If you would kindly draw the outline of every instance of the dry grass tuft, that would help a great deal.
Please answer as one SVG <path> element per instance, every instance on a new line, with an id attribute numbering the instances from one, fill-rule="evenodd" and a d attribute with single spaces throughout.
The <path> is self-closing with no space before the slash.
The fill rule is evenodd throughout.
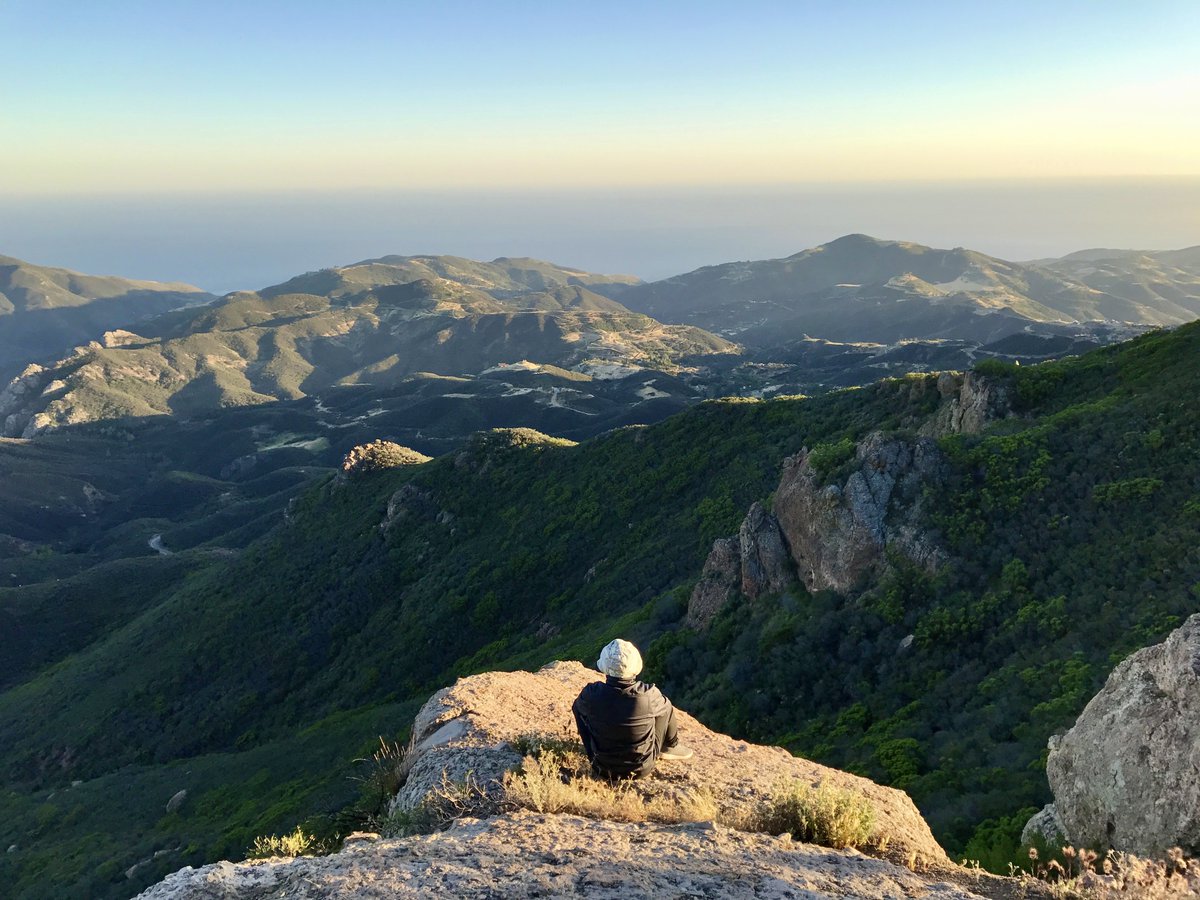
<path id="1" fill-rule="evenodd" d="M 1048 882 L 1053 896 L 1062 900 L 1180 900 L 1200 897 L 1200 860 L 1186 858 L 1181 848 L 1172 848 L 1163 859 L 1149 859 L 1111 850 L 1102 860 L 1095 851 L 1062 847 L 1062 863 L 1055 859 L 1039 864 L 1037 850 L 1030 850 L 1033 871 L 1014 870 L 1013 874 Z"/>
<path id="2" fill-rule="evenodd" d="M 852 791 L 838 789 L 823 782 L 815 788 L 800 781 L 780 782 L 769 800 L 749 822 L 751 830 L 778 834 L 789 833 L 797 840 L 840 849 L 861 847 L 870 844 L 874 836 L 875 813 L 866 797 Z"/>
<path id="3" fill-rule="evenodd" d="M 673 796 L 642 796 L 631 781 L 610 782 L 592 777 L 586 756 L 577 752 L 547 751 L 538 756 L 526 756 L 521 770 L 506 774 L 503 785 L 505 801 L 512 806 L 547 813 L 566 813 L 625 822 L 654 822 L 667 824 L 717 820 L 718 810 L 714 797 L 705 792 L 681 792 Z"/>
<path id="4" fill-rule="evenodd" d="M 463 780 L 451 780 L 444 770 L 439 785 L 427 795 L 420 805 L 410 810 L 398 810 L 387 817 L 380 825 L 380 832 L 385 837 L 401 837 L 416 834 L 426 834 L 443 829 L 455 820 L 469 816 L 485 816 L 498 812 L 499 804 L 469 771 Z"/>

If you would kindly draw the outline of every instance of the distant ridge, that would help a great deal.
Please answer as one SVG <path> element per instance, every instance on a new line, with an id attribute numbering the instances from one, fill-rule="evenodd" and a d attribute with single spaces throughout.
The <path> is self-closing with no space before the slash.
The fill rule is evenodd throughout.
<path id="1" fill-rule="evenodd" d="M 1119 250 L 1107 279 L 1089 279 L 1071 257 L 1034 263 L 1009 262 L 964 248 L 938 249 L 911 242 L 883 240 L 862 234 L 851 234 L 783 258 L 727 263 L 628 289 L 621 297 L 625 305 L 666 321 L 695 324 L 752 346 L 772 346 L 810 336 L 833 340 L 865 340 L 887 342 L 913 337 L 996 340 L 1035 325 L 1069 325 L 1100 321 L 1137 325 L 1176 325 L 1200 316 L 1200 253 L 1184 250 L 1152 255 L 1159 262 L 1150 274 L 1129 264 Z M 1083 251 L 1089 262 L 1095 251 Z"/>
<path id="2" fill-rule="evenodd" d="M 191 285 L 82 274 L 68 269 L 35 265 L 12 257 L 0 256 L 0 373 L 6 380 L 26 363 L 61 354 L 74 345 L 98 338 L 104 331 L 128 325 L 175 308 L 207 302 L 214 297 Z"/>

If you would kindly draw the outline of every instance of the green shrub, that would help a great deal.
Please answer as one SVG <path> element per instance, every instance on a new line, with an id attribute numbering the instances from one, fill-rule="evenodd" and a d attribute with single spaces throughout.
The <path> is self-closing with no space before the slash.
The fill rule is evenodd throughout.
<path id="1" fill-rule="evenodd" d="M 1095 502 L 1102 505 L 1107 505 L 1135 501 L 1151 496 L 1163 486 L 1163 480 L 1154 478 L 1142 477 L 1115 482 L 1095 485 L 1092 490 L 1092 497 Z"/>
<path id="2" fill-rule="evenodd" d="M 836 442 L 819 444 L 810 450 L 808 457 L 809 466 L 822 477 L 825 477 L 851 458 L 855 451 L 855 443 L 849 438 L 844 438 Z"/>
<path id="3" fill-rule="evenodd" d="M 857 792 L 836 788 L 822 781 L 816 788 L 800 781 L 779 784 L 754 823 L 754 829 L 772 834 L 790 833 L 797 840 L 839 849 L 860 847 L 870 843 L 874 834 L 875 814 L 867 799 Z"/>
<path id="4" fill-rule="evenodd" d="M 305 832 L 300 826 L 291 833 L 283 836 L 258 836 L 246 853 L 247 859 L 265 859 L 275 857 L 319 856 L 332 852 L 333 847 L 327 842 Z"/>

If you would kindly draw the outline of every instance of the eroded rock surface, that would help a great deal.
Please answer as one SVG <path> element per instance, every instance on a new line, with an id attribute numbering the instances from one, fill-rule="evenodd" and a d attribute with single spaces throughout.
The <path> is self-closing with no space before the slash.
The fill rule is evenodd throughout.
<path id="1" fill-rule="evenodd" d="M 1134 653 L 1113 670 L 1102 690 L 1091 700 L 1067 734 L 1051 740 L 1046 772 L 1055 797 L 1055 806 L 1066 836 L 1077 845 L 1111 847 L 1140 854 L 1156 854 L 1178 845 L 1191 853 L 1200 852 L 1200 617 L 1197 613 L 1162 642 Z"/>
<path id="2" fill-rule="evenodd" d="M 1061 846 L 1064 841 L 1064 831 L 1054 803 L 1050 803 L 1031 817 L 1022 830 L 1020 839 L 1023 846 L 1032 845 L 1037 838 L 1051 848 Z"/>
<path id="3" fill-rule="evenodd" d="M 738 538 L 721 538 L 716 540 L 703 567 L 700 577 L 689 600 L 686 623 L 694 627 L 706 626 L 734 596 L 741 586 L 741 562 Z"/>
<path id="4" fill-rule="evenodd" d="M 943 477 L 944 458 L 931 438 L 920 438 L 914 441 L 889 437 L 877 432 L 867 436 L 855 449 L 856 468 L 841 484 L 829 482 L 811 466 L 807 452 L 787 459 L 773 506 L 801 578 L 810 591 L 829 589 L 848 593 L 885 562 L 885 551 L 891 546 L 925 568 L 935 568 L 944 556 L 933 539 L 921 528 L 921 501 L 924 485 Z"/>
<path id="5" fill-rule="evenodd" d="M 752 600 L 763 594 L 780 593 L 795 579 L 793 565 L 784 537 L 777 519 L 764 508 L 761 503 L 755 502 L 751 507 L 739 530 L 739 549 L 741 568 L 741 591 Z"/>
<path id="6" fill-rule="evenodd" d="M 748 834 L 705 823 L 674 826 L 618 823 L 570 816 L 519 812 L 486 820 L 464 819 L 443 833 L 392 840 L 363 836 L 335 855 L 317 858 L 280 859 L 182 869 L 140 895 L 140 900 L 248 900 L 262 898 L 418 898 L 441 897 L 506 898 L 560 897 L 605 898 L 760 898 L 764 900 L 818 900 L 859 896 L 876 900 L 970 900 L 979 896 L 962 887 L 851 851 L 837 851 L 759 834 Z"/>
<path id="7" fill-rule="evenodd" d="M 520 764 L 522 756 L 512 745 L 520 737 L 531 734 L 575 737 L 571 705 L 585 684 L 601 679 L 599 673 L 574 662 L 557 662 L 537 672 L 486 673 L 463 679 L 433 695 L 416 716 L 413 733 L 418 743 L 416 761 L 394 804 L 399 809 L 414 808 L 441 785 L 443 772 L 453 780 L 465 779 L 469 771 L 482 786 L 496 785 L 506 771 Z M 685 764 L 664 761 L 650 778 L 634 783 L 637 790 L 646 795 L 707 791 L 715 798 L 722 813 L 734 817 L 753 811 L 783 779 L 799 779 L 814 785 L 823 781 L 862 794 L 874 808 L 878 835 L 886 842 L 889 858 L 941 865 L 949 861 L 909 797 L 903 792 L 793 756 L 781 748 L 750 744 L 707 729 L 691 716 L 678 710 L 681 740 L 694 749 L 695 757 Z"/>
<path id="8" fill-rule="evenodd" d="M 997 379 L 971 371 L 962 374 L 946 372 L 938 377 L 937 388 L 944 399 L 942 404 L 931 420 L 921 429 L 923 434 L 930 436 L 939 436 L 949 434 L 978 434 L 990 422 L 1012 415 L 1012 399 L 1010 389 Z"/>
<path id="9" fill-rule="evenodd" d="M 777 519 L 759 503 L 754 502 L 740 527 L 738 535 L 716 540 L 689 601 L 687 623 L 694 627 L 704 627 L 739 591 L 753 601 L 762 595 L 782 592 L 795 580 L 794 567 L 787 545 Z"/>

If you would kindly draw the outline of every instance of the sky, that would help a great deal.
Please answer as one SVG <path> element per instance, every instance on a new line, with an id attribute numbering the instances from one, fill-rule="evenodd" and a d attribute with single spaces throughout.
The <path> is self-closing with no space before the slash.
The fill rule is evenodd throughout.
<path id="1" fill-rule="evenodd" d="M 229 245 L 254 236 L 227 212 L 254 196 L 255 228 L 279 228 L 313 251 L 312 268 L 346 252 L 320 209 L 390 221 L 395 236 L 421 238 L 415 208 L 503 219 L 504 201 L 516 219 L 586 198 L 634 197 L 652 217 L 664 202 L 690 211 L 683 223 L 719 229 L 731 208 L 743 220 L 752 205 L 805 192 L 876 190 L 857 230 L 869 232 L 900 191 L 957 184 L 966 199 L 979 183 L 1087 183 L 1107 189 L 1121 183 L 1190 185 L 1200 177 L 1200 4 L 1194 0 L 946 2 L 554 2 L 226 0 L 0 0 L 0 254 L 53 246 L 53 227 L 38 210 L 61 209 L 62 263 L 96 256 L 87 247 L 137 236 L 102 225 L 106 207 L 124 221 L 144 210 L 152 222 L 194 221 L 194 238 L 215 254 L 223 215 Z M 456 231 L 437 230 L 439 253 L 484 244 L 487 236 L 465 220 Z M 808 220 L 793 224 L 788 240 L 835 231 Z M 149 250 L 133 262 L 144 276 L 165 262 Z M 224 284 L 261 274 L 222 275 L 216 259 L 208 280 Z M 298 203 L 312 227 L 302 234 L 287 217 Z M 630 245 L 630 270 L 656 268 Z M 567 255 L 588 257 L 587 226 Z M 1134 245 L 1160 238 L 1151 230 L 1129 234 Z M 776 209 L 752 226 L 768 232 Z M 994 250 L 1013 242 L 997 231 Z M 417 252 L 415 243 L 384 252 Z M 755 256 L 771 241 L 744 248 Z"/>

